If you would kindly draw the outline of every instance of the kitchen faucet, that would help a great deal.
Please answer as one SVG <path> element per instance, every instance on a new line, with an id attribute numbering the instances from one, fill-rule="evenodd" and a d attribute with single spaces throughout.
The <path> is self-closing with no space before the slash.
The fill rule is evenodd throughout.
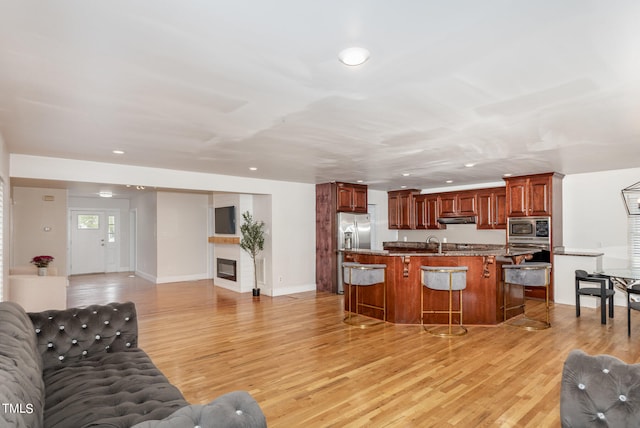
<path id="1" fill-rule="evenodd" d="M 429 235 L 426 239 L 426 243 L 429 244 L 433 239 L 438 245 L 438 253 L 442 253 L 442 244 L 440 240 L 434 235 Z"/>

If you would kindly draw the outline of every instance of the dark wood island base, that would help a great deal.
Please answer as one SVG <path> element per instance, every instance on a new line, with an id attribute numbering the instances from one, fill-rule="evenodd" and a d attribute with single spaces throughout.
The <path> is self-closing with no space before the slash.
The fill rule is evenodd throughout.
<path id="1" fill-rule="evenodd" d="M 518 263 L 532 254 L 529 250 L 517 251 L 506 251 L 503 246 L 501 250 L 457 251 L 447 251 L 438 254 L 422 251 L 407 252 L 358 250 L 344 252 L 344 260 L 368 264 L 386 264 L 385 283 L 360 289 L 358 295 L 360 302 L 376 305 L 382 305 L 384 287 L 386 287 L 387 322 L 398 324 L 420 324 L 420 293 L 424 293 L 424 307 L 433 310 L 448 310 L 448 293 L 431 290 L 421 285 L 421 266 L 468 266 L 467 287 L 463 293 L 463 325 L 495 325 L 503 322 L 503 280 L 502 265 L 506 263 Z M 424 324 L 448 324 L 448 314 L 424 314 Z M 382 319 L 382 311 L 363 307 L 359 313 L 370 317 Z M 507 297 L 511 304 L 524 299 L 524 295 L 511 295 Z M 508 318 L 513 317 L 522 313 L 522 308 L 509 313 Z M 355 291 L 351 289 L 351 299 L 355 299 Z M 345 294 L 345 312 L 348 298 Z M 349 288 L 345 286 L 345 293 L 349 292 Z M 459 322 L 456 315 L 453 322 Z M 516 287 L 513 292 L 518 292 Z"/>

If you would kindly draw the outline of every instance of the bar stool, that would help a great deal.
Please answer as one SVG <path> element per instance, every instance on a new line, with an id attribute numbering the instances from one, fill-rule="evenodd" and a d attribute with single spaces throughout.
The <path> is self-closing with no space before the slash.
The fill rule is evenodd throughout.
<path id="1" fill-rule="evenodd" d="M 505 276 L 503 292 L 503 311 L 505 324 L 508 324 L 528 330 L 538 330 L 545 329 L 550 327 L 549 316 L 549 289 L 551 264 L 542 262 L 530 262 L 532 263 L 513 264 L 503 265 Z M 524 287 L 545 287 L 546 309 L 546 321 L 531 319 L 526 316 L 526 308 L 525 303 L 509 307 L 507 304 L 508 297 L 512 285 L 522 286 L 524 296 Z M 509 310 L 523 308 L 525 313 L 523 317 L 507 322 L 507 313 Z"/>
<path id="2" fill-rule="evenodd" d="M 465 266 L 446 267 L 432 266 L 421 266 L 422 274 L 422 285 L 432 290 L 441 291 L 448 291 L 448 310 L 424 310 L 424 290 L 421 288 L 421 323 L 427 332 L 442 337 L 460 336 L 466 334 L 467 330 L 463 325 L 462 291 L 466 288 L 466 274 L 469 268 Z M 438 327 L 428 329 L 424 327 L 424 314 L 448 314 L 448 325 L 446 331 L 442 332 Z M 459 297 L 458 310 L 453 311 L 453 292 L 458 291 Z M 459 315 L 459 323 L 457 327 L 457 331 L 453 332 L 453 314 Z"/>
<path id="3" fill-rule="evenodd" d="M 386 321 L 386 287 L 385 280 L 386 264 L 363 264 L 355 262 L 347 262 L 343 263 L 343 283 L 348 285 L 348 310 L 349 314 L 344 318 L 344 322 L 348 324 L 363 327 L 385 323 Z M 365 287 L 377 285 L 378 284 L 383 284 L 383 301 L 382 306 L 359 302 L 358 291 L 360 287 Z M 368 323 L 357 319 L 360 317 L 359 310 L 360 307 L 365 307 L 375 309 L 382 311 L 383 316 L 382 321 L 370 321 L 374 318 L 368 318 Z M 352 291 L 351 286 L 355 286 L 355 322 L 353 319 Z"/>
<path id="4" fill-rule="evenodd" d="M 595 274 L 589 274 L 583 270 L 575 270 L 575 283 L 576 305 L 576 317 L 580 317 L 580 295 L 586 295 L 600 297 L 601 311 L 601 324 L 606 324 L 606 308 L 607 298 L 609 301 L 609 317 L 614 318 L 614 296 L 615 292 L 613 288 L 613 284 L 607 276 Z M 586 282 L 597 283 L 599 287 L 580 287 L 580 282 Z"/>

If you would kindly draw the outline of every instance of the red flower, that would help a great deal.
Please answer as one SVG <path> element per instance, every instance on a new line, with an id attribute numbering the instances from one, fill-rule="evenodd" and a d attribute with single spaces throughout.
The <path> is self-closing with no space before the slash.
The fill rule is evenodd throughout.
<path id="1" fill-rule="evenodd" d="M 38 256 L 34 257 L 31 261 L 31 263 L 36 265 L 38 267 L 47 267 L 49 263 L 51 263 L 54 259 L 54 257 L 46 255 L 41 255 L 43 256 Z"/>

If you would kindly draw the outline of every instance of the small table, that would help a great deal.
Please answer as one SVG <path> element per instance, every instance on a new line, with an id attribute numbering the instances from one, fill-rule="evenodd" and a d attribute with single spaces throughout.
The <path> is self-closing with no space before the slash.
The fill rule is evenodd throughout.
<path id="1" fill-rule="evenodd" d="M 631 299 L 630 295 L 635 294 L 640 295 L 640 270 L 636 269 L 622 268 L 614 268 L 610 269 L 605 269 L 601 274 L 609 277 L 611 282 L 616 284 L 617 288 L 626 293 L 627 297 L 627 313 L 628 335 L 630 336 L 631 327 L 630 316 L 630 309 L 640 310 L 640 302 Z"/>
<path id="2" fill-rule="evenodd" d="M 614 282 L 617 284 L 619 289 L 626 292 L 628 289 L 633 287 L 638 289 L 640 292 L 640 287 L 635 287 L 636 285 L 640 285 L 640 270 L 625 268 L 612 268 L 608 269 L 605 269 L 601 272 L 597 273 L 602 275 L 607 276 Z"/>

